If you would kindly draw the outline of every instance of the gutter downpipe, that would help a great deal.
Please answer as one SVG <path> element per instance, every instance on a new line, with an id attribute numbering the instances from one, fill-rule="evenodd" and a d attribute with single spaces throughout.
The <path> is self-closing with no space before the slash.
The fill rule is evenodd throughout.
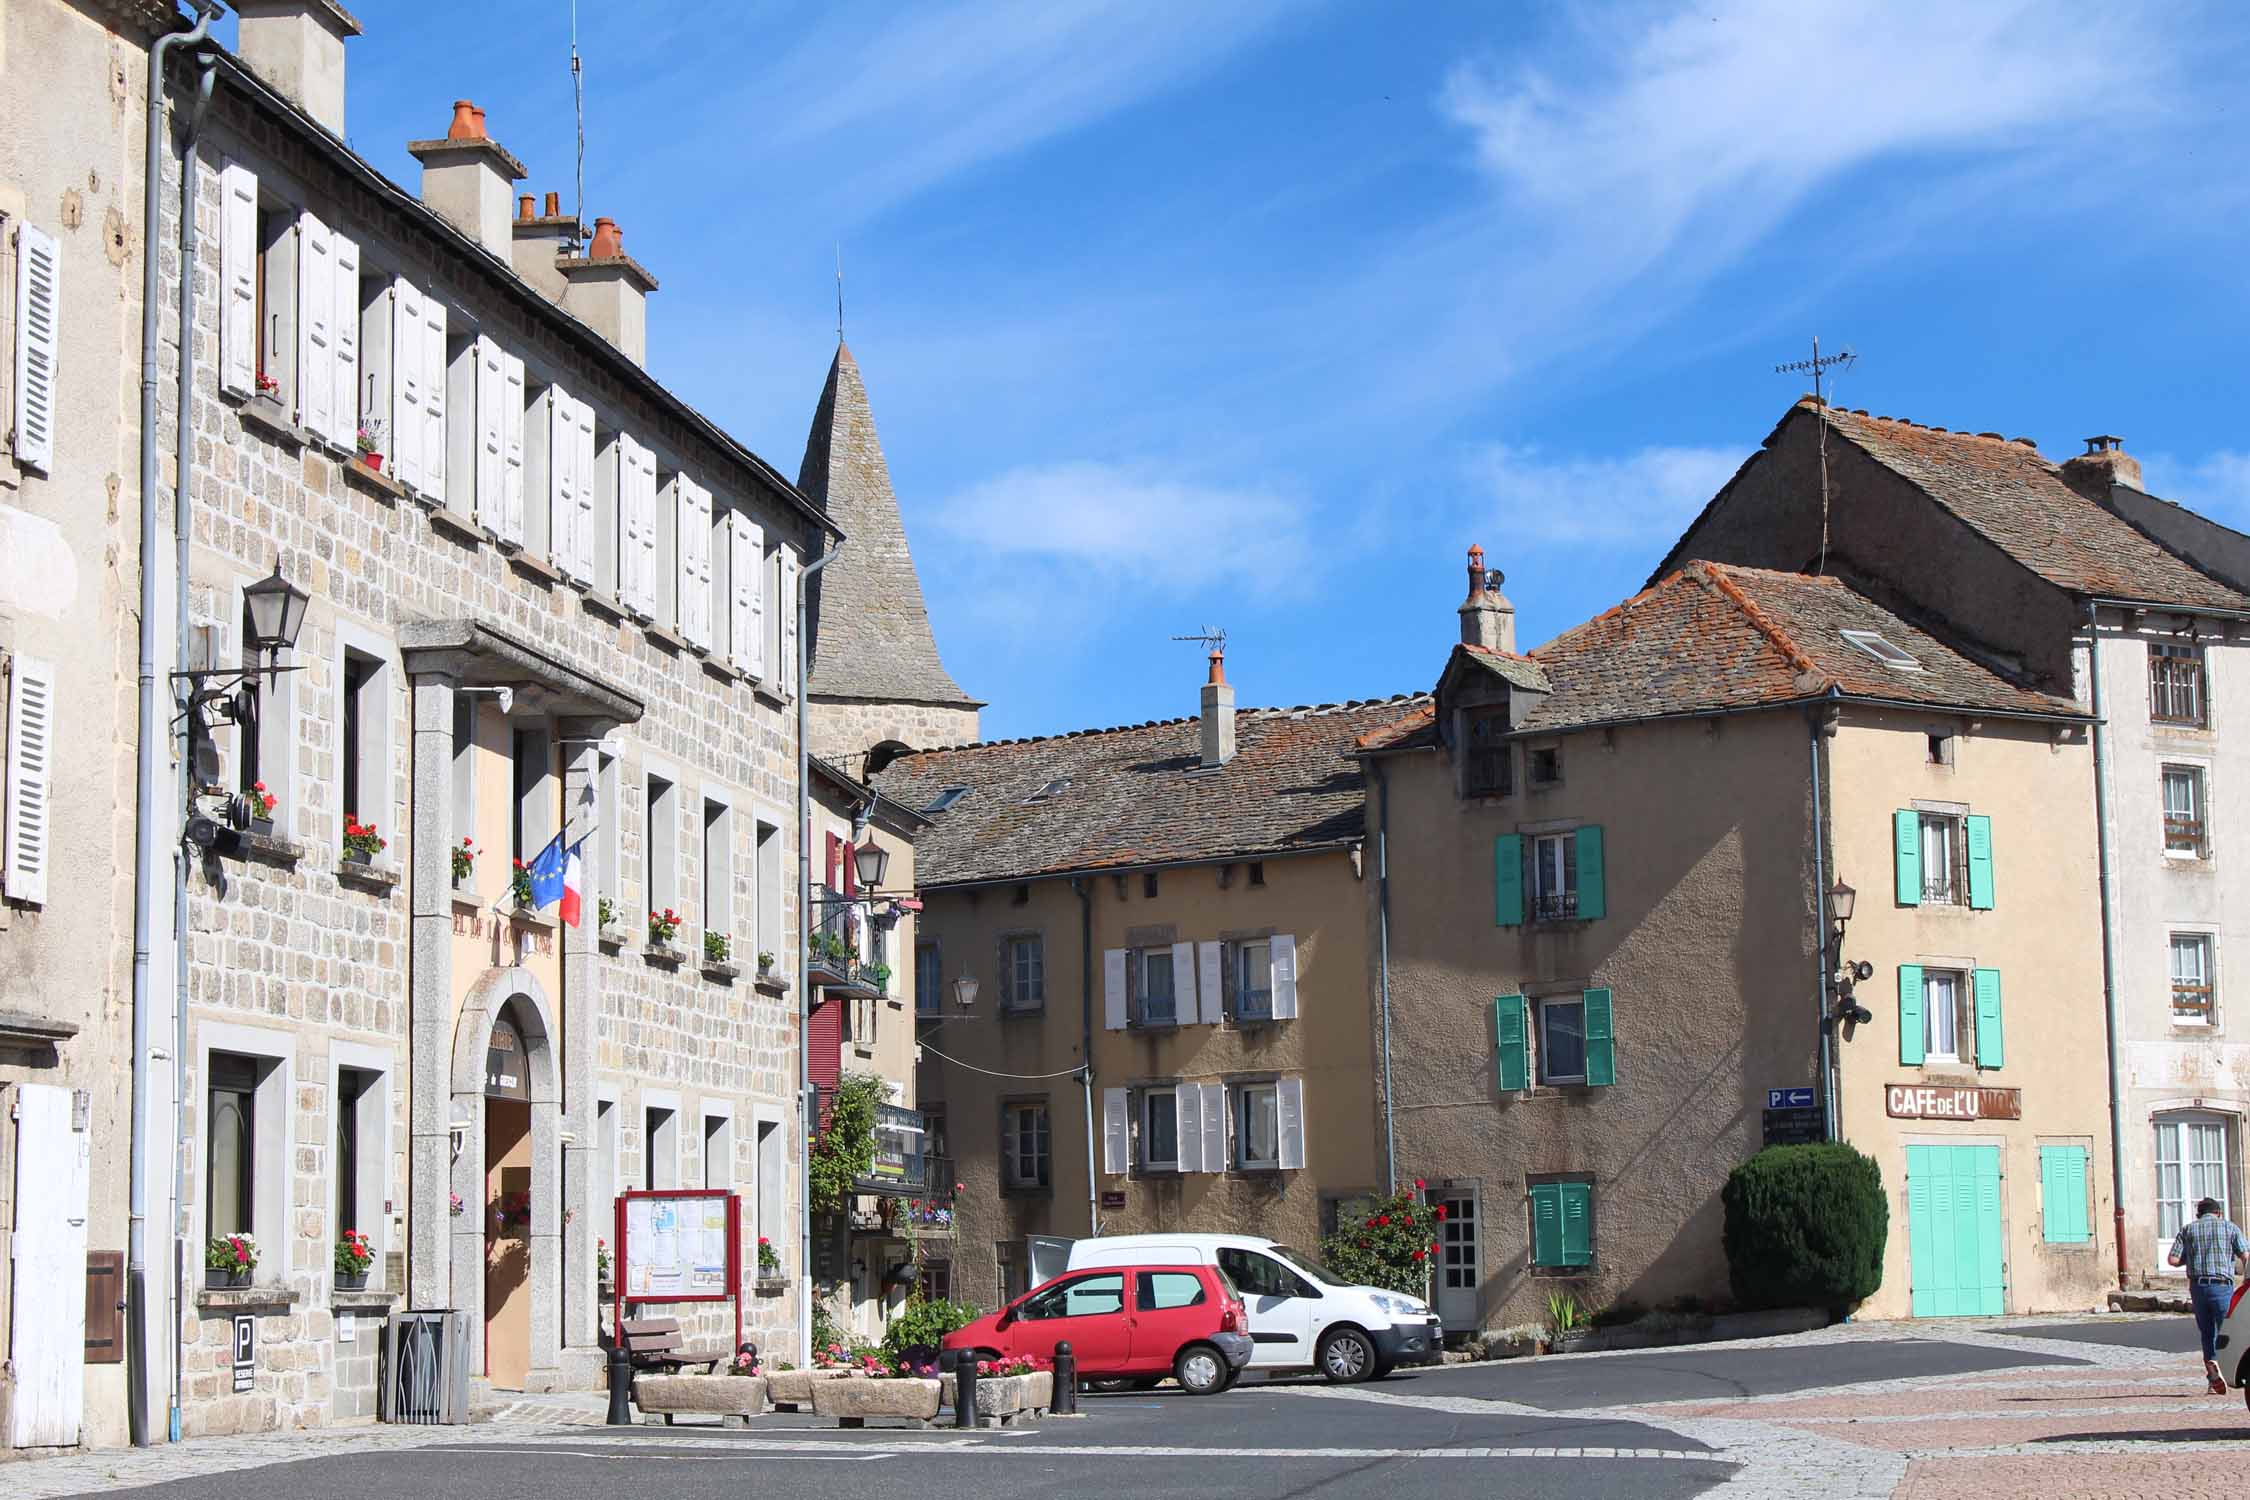
<path id="1" fill-rule="evenodd" d="M 2108 792 L 2109 766 L 2103 693 L 2100 671 L 2098 603 L 2090 599 L 2086 606 L 2097 829 L 2097 883 L 2100 899 L 2105 1031 L 2112 1143 L 2113 1236 L 2119 1287 L 2124 1287 L 2128 1278 L 2123 1181 L 2123 1100 L 2120 1082 L 2113 935 L 2113 887 L 2109 833 Z"/>
<path id="2" fill-rule="evenodd" d="M 1816 1000 L 1818 1011 L 1819 1065 L 1826 1140 L 1834 1142 L 1841 1138 L 1838 1118 L 1835 1061 L 1832 1051 L 1830 930 L 1831 918 L 1827 908 L 1826 854 L 1826 813 L 1821 765 L 1821 744 L 1828 728 L 1823 722 L 1824 709 L 1817 708 L 1808 716 L 1810 781 L 1813 804 L 1812 810 L 1815 920 L 1818 939 L 1816 957 Z"/>
<path id="3" fill-rule="evenodd" d="M 127 1276 L 128 1418 L 130 1440 L 135 1447 L 150 1447 L 147 1316 L 148 1087 L 151 1073 L 149 984 L 157 838 L 157 748 L 164 722 L 159 716 L 155 670 L 158 451 L 157 438 L 159 239 L 166 64 L 173 49 L 203 44 L 217 7 L 198 0 L 199 17 L 193 29 L 160 38 L 150 51 L 147 82 L 144 158 L 141 374 L 140 378 L 140 495 L 133 955 L 131 980 L 133 1073 L 130 1106 L 129 1207 Z M 212 63 L 206 57 L 187 127 L 183 158 L 182 244 L 193 244 L 193 144 L 213 85 Z M 188 389 L 193 336 L 184 311 L 192 306 L 192 261 L 182 260 L 180 374 L 183 393 Z M 180 465 L 174 499 L 176 515 L 184 510 L 188 488 L 187 461 L 192 455 L 189 407 L 184 401 L 178 416 Z M 175 1010 L 185 1005 L 184 993 L 174 995 Z M 185 599 L 184 574 L 175 590 Z"/>
<path id="4" fill-rule="evenodd" d="M 1397 1184 L 1392 1068 L 1391 1003 L 1389 963 L 1388 867 L 1387 862 L 1388 782 L 1380 761 L 1371 758 L 1365 763 L 1376 779 L 1379 795 L 1377 854 L 1380 1049 L 1386 1182 L 1386 1196 L 1396 1195 Z"/>
<path id="5" fill-rule="evenodd" d="M 1073 877 L 1070 886 L 1081 902 L 1081 969 L 1082 1063 L 1080 1078 L 1085 1096 L 1086 1141 L 1087 1145 L 1089 1238 L 1099 1237 L 1099 1191 L 1095 1168 L 1094 1123 L 1092 1101 L 1094 1082 L 1092 1063 L 1092 901 L 1090 881 L 1083 877 Z"/>
<path id="6" fill-rule="evenodd" d="M 839 544 L 802 568 L 797 594 L 791 605 L 797 613 L 795 683 L 797 694 L 797 818 L 800 843 L 800 904 L 799 983 L 803 993 L 800 1003 L 800 1109 L 805 1166 L 800 1181 L 800 1302 L 797 1347 L 798 1368 L 810 1368 L 813 1295 L 811 1248 L 810 1155 L 818 1124 L 810 1047 L 811 990 L 804 980 L 810 969 L 811 940 L 815 924 L 812 916 L 810 851 L 808 615 L 807 602 L 813 577 L 835 559 L 841 549 Z"/>

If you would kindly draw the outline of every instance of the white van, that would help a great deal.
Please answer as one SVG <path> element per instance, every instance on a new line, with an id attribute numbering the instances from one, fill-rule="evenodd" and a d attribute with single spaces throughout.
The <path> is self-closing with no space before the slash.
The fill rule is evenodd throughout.
<path id="1" fill-rule="evenodd" d="M 1310 1256 L 1260 1236 L 1176 1233 L 1098 1237 L 1071 1242 L 1066 1269 L 1072 1271 L 1106 1265 L 1212 1264 L 1237 1286 L 1247 1307 L 1254 1346 L 1248 1369 L 1270 1375 L 1316 1369 L 1332 1383 L 1351 1383 L 1382 1375 L 1396 1366 L 1436 1362 L 1442 1349 L 1442 1325 L 1421 1299 L 1368 1286 L 1343 1284 Z"/>

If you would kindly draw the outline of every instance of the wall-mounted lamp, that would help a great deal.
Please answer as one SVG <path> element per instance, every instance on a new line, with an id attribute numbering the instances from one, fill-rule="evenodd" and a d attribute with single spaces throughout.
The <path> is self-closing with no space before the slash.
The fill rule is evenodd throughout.
<path id="1" fill-rule="evenodd" d="M 979 991 L 979 982 L 973 975 L 963 974 L 954 981 L 953 989 L 957 1009 L 965 1016 L 971 1011 Z"/>
<path id="2" fill-rule="evenodd" d="M 1857 1025 L 1867 1024 L 1873 1020 L 1872 1011 L 1856 1002 L 1853 991 L 1855 983 L 1872 977 L 1873 965 L 1865 960 L 1844 963 L 1841 951 L 1845 931 L 1856 909 L 1856 891 L 1840 878 L 1827 894 L 1827 904 L 1834 928 L 1827 945 L 1828 960 L 1836 993 L 1833 1019 Z"/>

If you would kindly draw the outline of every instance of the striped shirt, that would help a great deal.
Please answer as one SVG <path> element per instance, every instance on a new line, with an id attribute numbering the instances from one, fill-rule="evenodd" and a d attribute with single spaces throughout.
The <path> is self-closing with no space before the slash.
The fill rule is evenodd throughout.
<path id="1" fill-rule="evenodd" d="M 2232 1281 L 2236 1257 L 2250 1251 L 2250 1240 L 2233 1221 L 2217 1214 L 2205 1214 L 2184 1225 L 2174 1241 L 2171 1253 L 2179 1258 L 2190 1278 L 2208 1278 Z"/>

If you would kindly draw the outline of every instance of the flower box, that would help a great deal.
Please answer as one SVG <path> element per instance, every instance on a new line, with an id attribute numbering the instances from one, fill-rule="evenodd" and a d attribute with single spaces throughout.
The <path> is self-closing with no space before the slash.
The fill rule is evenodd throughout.
<path id="1" fill-rule="evenodd" d="M 720 1415 L 728 1425 L 742 1426 L 765 1411 L 769 1385 L 764 1377 L 727 1375 L 663 1375 L 643 1373 L 634 1379 L 633 1404 L 640 1410 L 644 1423 L 661 1415 L 665 1425 L 671 1425 L 674 1415 Z"/>
<path id="2" fill-rule="evenodd" d="M 765 1377 L 768 1396 L 777 1408 L 794 1411 L 811 1407 L 813 1386 L 817 1383 L 850 1377 L 851 1372 L 844 1370 L 811 1369 L 807 1370 L 778 1370 L 769 1372 Z"/>
<path id="3" fill-rule="evenodd" d="M 369 1273 L 366 1269 L 354 1273 L 336 1272 L 334 1276 L 334 1289 L 343 1292 L 354 1292 L 363 1291 L 368 1287 Z"/>
<path id="4" fill-rule="evenodd" d="M 854 1378 L 813 1381 L 811 1388 L 812 1411 L 818 1416 L 835 1418 L 848 1425 L 859 1425 L 869 1418 L 891 1418 L 926 1422 L 935 1420 L 941 1405 L 941 1383 L 938 1379 Z"/>
<path id="5" fill-rule="evenodd" d="M 252 1271 L 247 1266 L 230 1270 L 207 1268 L 205 1284 L 207 1289 L 235 1289 L 248 1287 L 251 1283 Z"/>
<path id="6" fill-rule="evenodd" d="M 1053 1396 L 1053 1376 L 1050 1370 L 1015 1376 L 979 1376 L 976 1388 L 976 1406 L 978 1417 L 1003 1425 L 1023 1416 L 1043 1414 L 1051 1409 Z M 945 1403 L 949 1406 L 954 1403 L 954 1375 L 948 1373 L 941 1378 Z"/>

